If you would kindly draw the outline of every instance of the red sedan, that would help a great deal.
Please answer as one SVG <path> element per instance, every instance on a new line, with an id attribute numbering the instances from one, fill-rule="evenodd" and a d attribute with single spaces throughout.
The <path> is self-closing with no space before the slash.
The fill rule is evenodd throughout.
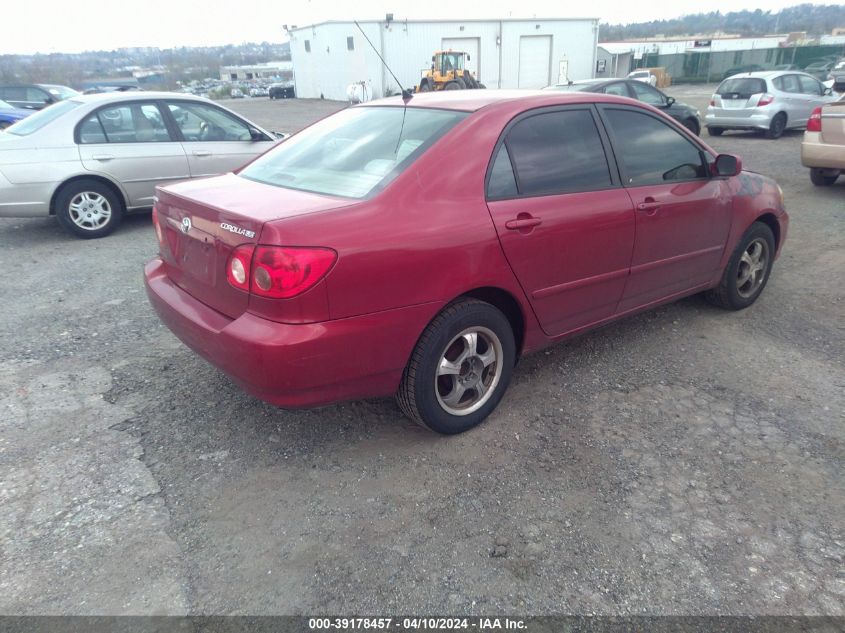
<path id="1" fill-rule="evenodd" d="M 160 188 L 153 218 L 161 253 L 144 269 L 148 296 L 163 320 L 178 337 L 257 397 L 284 407 L 314 406 L 341 400 L 396 394 L 400 408 L 418 423 L 441 433 L 460 433 L 482 422 L 504 397 L 517 357 L 624 316 L 701 291 L 723 308 L 738 310 L 752 304 L 762 292 L 786 236 L 788 220 L 779 186 L 767 177 L 742 171 L 739 159 L 713 150 L 654 108 L 625 98 L 589 93 L 466 91 L 414 95 L 407 105 L 398 97 L 347 109 L 309 127 L 233 174 Z"/>

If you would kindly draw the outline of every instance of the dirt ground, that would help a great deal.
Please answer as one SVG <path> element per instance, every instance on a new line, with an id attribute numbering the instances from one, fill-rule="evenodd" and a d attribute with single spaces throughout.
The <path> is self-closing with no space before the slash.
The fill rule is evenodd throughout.
<path id="1" fill-rule="evenodd" d="M 355 402 L 308 411 L 283 411 L 255 400 L 180 343 L 159 321 L 146 300 L 141 268 L 158 250 L 147 212 L 131 217 L 108 239 L 84 242 L 67 236 L 52 219 L 0 220 L 0 604 L 2 614 L 361 614 L 365 613 L 474 614 L 845 614 L 845 443 L 845 177 L 832 188 L 814 188 L 799 160 L 800 131 L 774 141 L 736 132 L 708 140 L 716 149 L 741 154 L 746 167 L 779 180 L 793 221 L 785 249 L 759 302 L 742 313 L 724 313 L 695 297 L 633 317 L 521 360 L 505 400 L 484 425 L 462 436 L 445 439 L 405 421 L 392 399 Z M 226 103 L 272 130 L 294 131 L 344 105 L 316 101 L 254 99 Z M 670 93 L 705 110 L 709 87 L 678 87 Z"/>

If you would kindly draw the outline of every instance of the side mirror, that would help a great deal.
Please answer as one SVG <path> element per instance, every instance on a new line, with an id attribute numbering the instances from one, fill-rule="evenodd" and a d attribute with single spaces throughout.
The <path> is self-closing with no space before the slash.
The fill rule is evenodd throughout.
<path id="1" fill-rule="evenodd" d="M 272 134 L 276 140 L 282 140 L 286 139 L 289 135 L 289 134 L 281 132 L 275 131 L 271 131 Z"/>
<path id="2" fill-rule="evenodd" d="M 265 134 L 256 128 L 250 127 L 250 133 L 251 141 L 255 142 L 258 141 L 264 141 L 268 139 Z"/>
<path id="3" fill-rule="evenodd" d="M 671 107 L 676 101 L 676 99 L 675 98 L 670 96 L 666 96 L 666 105 L 667 107 Z"/>
<path id="4" fill-rule="evenodd" d="M 825 87 L 823 94 L 825 96 L 829 96 L 833 94 L 832 88 L 828 87 Z"/>
<path id="5" fill-rule="evenodd" d="M 736 156 L 728 154 L 719 154 L 713 164 L 712 171 L 714 176 L 730 177 L 739 175 L 742 170 L 742 166 L 741 159 Z"/>

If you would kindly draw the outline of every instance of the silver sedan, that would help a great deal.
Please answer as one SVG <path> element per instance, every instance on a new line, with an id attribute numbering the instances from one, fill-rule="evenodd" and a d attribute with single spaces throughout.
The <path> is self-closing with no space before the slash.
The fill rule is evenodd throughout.
<path id="1" fill-rule="evenodd" d="M 53 105 L 13 125 L 0 134 L 0 217 L 33 217 L 55 215 L 63 227 L 78 237 L 89 238 L 105 236 L 114 230 L 125 213 L 150 208 L 154 202 L 155 187 L 176 181 L 222 174 L 234 170 L 275 145 L 284 136 L 270 132 L 207 99 L 183 94 L 146 92 L 80 95 Z"/>
<path id="2" fill-rule="evenodd" d="M 711 99 L 705 118 L 705 123 L 711 136 L 719 136 L 726 130 L 734 129 L 757 130 L 763 132 L 770 138 L 779 138 L 786 129 L 795 128 L 803 129 L 814 108 L 836 100 L 836 96 L 816 78 L 805 73 L 792 71 L 745 72 L 723 80 Z"/>

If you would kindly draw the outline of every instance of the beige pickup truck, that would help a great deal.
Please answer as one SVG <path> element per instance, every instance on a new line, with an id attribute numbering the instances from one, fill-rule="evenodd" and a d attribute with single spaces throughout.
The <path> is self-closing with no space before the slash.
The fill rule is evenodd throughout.
<path id="1" fill-rule="evenodd" d="M 801 147 L 801 159 L 804 166 L 810 168 L 810 177 L 813 184 L 819 186 L 828 186 L 833 184 L 845 169 L 845 95 L 839 101 L 815 108 L 808 122 Z"/>

